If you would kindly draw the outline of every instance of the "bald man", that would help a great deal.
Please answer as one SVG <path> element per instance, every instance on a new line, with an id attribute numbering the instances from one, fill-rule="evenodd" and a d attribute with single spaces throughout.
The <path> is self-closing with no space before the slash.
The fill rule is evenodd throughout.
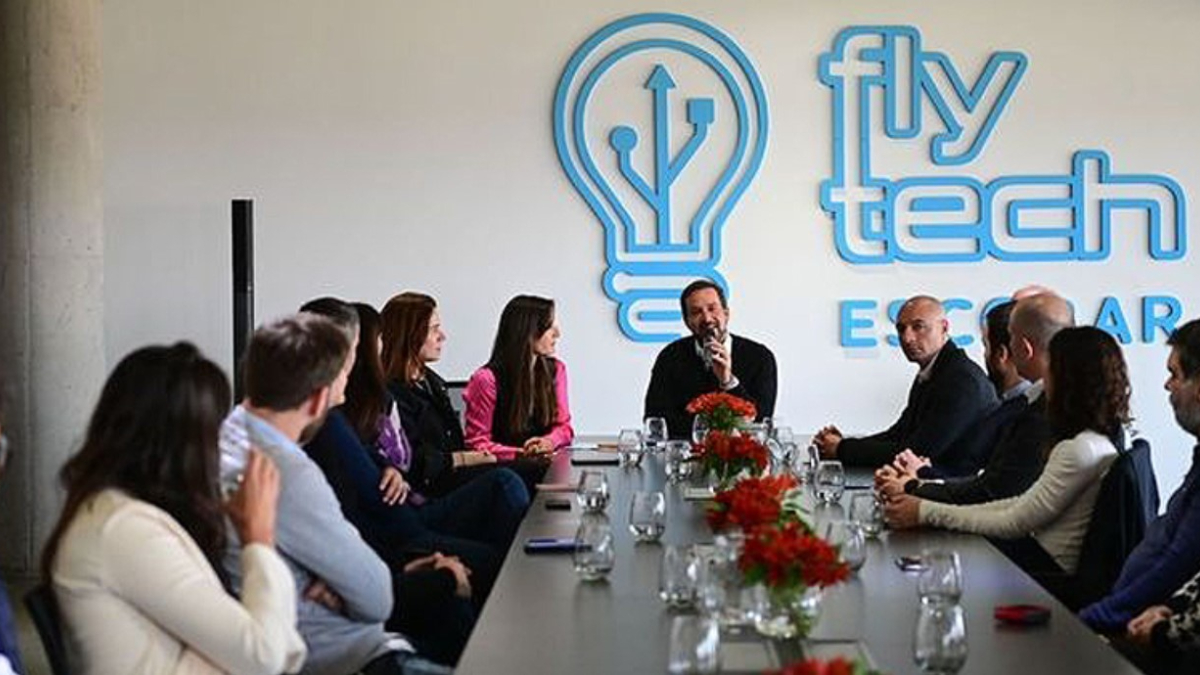
<path id="1" fill-rule="evenodd" d="M 902 450 L 909 449 L 938 463 L 948 461 L 944 454 L 962 434 L 999 404 L 995 390 L 983 370 L 949 339 L 949 325 L 941 301 L 929 296 L 917 295 L 904 302 L 897 318 L 896 329 L 902 351 L 907 359 L 918 367 L 919 371 L 910 389 L 907 404 L 898 420 L 887 430 L 862 438 L 847 438 L 834 426 L 828 426 L 819 431 L 814 438 L 823 458 L 840 459 L 844 464 L 877 468 L 887 464 Z"/>

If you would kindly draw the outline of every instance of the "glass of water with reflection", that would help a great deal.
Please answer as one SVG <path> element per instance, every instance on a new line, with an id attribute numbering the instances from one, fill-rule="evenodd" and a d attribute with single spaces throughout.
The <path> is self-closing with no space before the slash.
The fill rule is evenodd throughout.
<path id="1" fill-rule="evenodd" d="M 642 441 L 642 432 L 638 429 L 622 429 L 618 438 L 618 451 L 620 464 L 624 467 L 636 467 L 640 465 L 643 456 Z"/>
<path id="2" fill-rule="evenodd" d="M 702 415 L 696 415 L 693 420 L 692 435 L 692 442 L 698 445 L 703 443 L 709 431 L 709 425 L 707 419 Z"/>
<path id="3" fill-rule="evenodd" d="M 581 473 L 576 492 L 576 499 L 584 513 L 602 513 L 606 508 L 609 497 L 609 488 L 606 476 L 603 471 L 593 470 L 586 470 Z"/>
<path id="4" fill-rule="evenodd" d="M 597 581 L 605 579 L 612 570 L 615 560 L 615 552 L 612 528 L 607 517 L 602 514 L 585 514 L 576 533 L 573 561 L 575 571 L 584 581 Z"/>
<path id="5" fill-rule="evenodd" d="M 882 532 L 884 521 L 882 504 L 874 491 L 864 491 L 852 495 L 850 503 L 849 518 L 861 527 L 865 536 L 869 538 L 877 538 Z"/>
<path id="6" fill-rule="evenodd" d="M 690 474 L 691 468 L 692 447 L 690 441 L 672 440 L 666 443 L 666 456 L 665 469 L 667 477 L 671 482 L 681 482 Z"/>
<path id="7" fill-rule="evenodd" d="M 643 438 L 645 446 L 646 452 L 657 452 L 662 450 L 669 436 L 666 419 L 662 417 L 647 417 L 644 422 L 644 434 Z"/>
<path id="8" fill-rule="evenodd" d="M 956 603 L 940 602 L 921 602 L 914 630 L 913 652 L 915 662 L 922 671 L 946 675 L 957 673 L 964 665 L 968 655 L 968 647 L 966 625 L 963 608 Z"/>
<path id="9" fill-rule="evenodd" d="M 835 460 L 825 460 L 818 463 L 814 479 L 816 497 L 822 503 L 835 503 L 840 502 L 845 488 L 845 474 L 842 462 Z"/>
<path id="10" fill-rule="evenodd" d="M 649 492 L 641 491 L 636 491 L 631 496 L 629 516 L 629 528 L 637 543 L 649 543 L 658 541 L 665 531 L 665 515 L 666 509 L 664 492 L 658 491 Z"/>

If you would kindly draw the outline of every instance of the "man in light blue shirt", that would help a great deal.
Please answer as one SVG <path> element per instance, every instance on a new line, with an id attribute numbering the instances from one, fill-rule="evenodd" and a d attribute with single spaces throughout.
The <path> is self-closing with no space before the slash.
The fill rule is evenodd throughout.
<path id="1" fill-rule="evenodd" d="M 410 643 L 400 635 L 387 632 L 383 625 L 392 612 L 392 573 L 343 516 L 337 498 L 320 470 L 299 447 L 319 429 L 330 407 L 340 402 L 354 356 L 354 346 L 342 330 L 325 318 L 303 313 L 273 321 L 254 331 L 243 364 L 246 398 L 225 420 L 221 432 L 222 486 L 236 485 L 251 445 L 273 459 L 279 470 L 281 481 L 275 544 L 298 582 L 298 628 L 308 647 L 308 658 L 301 672 L 313 675 L 346 675 L 360 671 L 372 675 L 408 675 L 451 672 L 416 656 Z M 225 567 L 235 586 L 239 586 L 238 543 L 234 540 L 228 552 Z"/>

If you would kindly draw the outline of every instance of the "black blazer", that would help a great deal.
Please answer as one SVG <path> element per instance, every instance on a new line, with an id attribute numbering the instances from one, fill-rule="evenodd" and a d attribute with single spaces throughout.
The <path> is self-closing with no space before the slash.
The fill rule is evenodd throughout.
<path id="1" fill-rule="evenodd" d="M 401 423 L 414 454 L 408 480 L 420 491 L 429 494 L 439 492 L 436 488 L 453 469 L 451 453 L 466 449 L 462 428 L 449 398 L 444 380 L 430 369 L 425 368 L 425 385 L 403 383 L 395 380 L 389 382 L 388 388 L 395 400 Z"/>
<path id="2" fill-rule="evenodd" d="M 1044 466 L 1051 434 L 1046 412 L 1046 397 L 1042 395 L 1027 406 L 1008 424 L 1001 430 L 997 442 L 983 471 L 976 476 L 939 483 L 910 481 L 905 490 L 918 497 L 951 504 L 976 504 L 1016 496 L 1027 490 L 1039 477 Z"/>
<path id="3" fill-rule="evenodd" d="M 990 413 L 982 417 L 970 428 L 944 453 L 942 462 L 921 468 L 918 473 L 919 477 L 929 479 L 940 479 L 966 477 L 973 477 L 986 465 L 1002 433 L 1029 405 L 1029 399 L 1023 395 L 1017 395 L 1003 402 Z"/>
<path id="4" fill-rule="evenodd" d="M 716 377 L 696 352 L 694 337 L 688 336 L 670 343 L 659 354 L 654 364 L 650 382 L 645 396 L 644 417 L 664 417 L 667 421 L 670 437 L 679 439 L 690 438 L 694 416 L 686 412 L 686 406 L 698 395 L 721 390 Z M 774 414 L 777 391 L 777 370 L 775 358 L 767 347 L 748 339 L 733 334 L 731 348 L 734 375 L 739 382 L 738 386 L 726 392 L 755 403 L 760 419 Z"/>
<path id="5" fill-rule="evenodd" d="M 999 405 L 995 389 L 981 368 L 951 341 L 947 341 L 933 364 L 929 378 L 923 382 L 915 380 L 910 390 L 907 405 L 896 422 L 888 430 L 863 438 L 844 438 L 838 446 L 838 456 L 846 465 L 878 467 L 891 461 L 905 447 L 930 458 L 936 463 L 945 461 L 944 453 L 978 420 Z"/>

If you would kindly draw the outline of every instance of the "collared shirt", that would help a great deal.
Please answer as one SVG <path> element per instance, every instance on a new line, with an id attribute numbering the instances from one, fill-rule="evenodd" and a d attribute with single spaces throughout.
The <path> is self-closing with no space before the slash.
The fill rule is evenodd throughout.
<path id="1" fill-rule="evenodd" d="M 694 343 L 696 354 L 711 368 L 711 359 L 707 356 L 704 342 L 697 338 Z M 736 388 L 741 383 L 735 375 L 731 373 L 730 381 L 721 385 L 723 390 L 727 391 Z M 721 343 L 727 353 L 732 353 L 732 348 L 731 343 L 732 339 L 730 331 L 726 330 L 724 337 Z"/>
<path id="2" fill-rule="evenodd" d="M 1030 384 L 1026 389 L 1024 393 L 1027 399 L 1031 404 L 1037 401 L 1043 393 L 1044 389 L 1044 379 L 1040 379 Z"/>
<path id="3" fill-rule="evenodd" d="M 1022 378 L 1018 383 L 1001 394 L 1001 401 L 1004 402 L 1008 401 L 1026 393 L 1034 384 Z"/>
<path id="4" fill-rule="evenodd" d="M 268 422 L 250 412 L 242 405 L 238 405 L 229 415 L 219 432 L 220 459 L 221 475 L 226 476 L 240 474 L 245 470 L 249 451 L 252 446 L 264 443 L 302 454 L 302 449 L 297 444 Z"/>

